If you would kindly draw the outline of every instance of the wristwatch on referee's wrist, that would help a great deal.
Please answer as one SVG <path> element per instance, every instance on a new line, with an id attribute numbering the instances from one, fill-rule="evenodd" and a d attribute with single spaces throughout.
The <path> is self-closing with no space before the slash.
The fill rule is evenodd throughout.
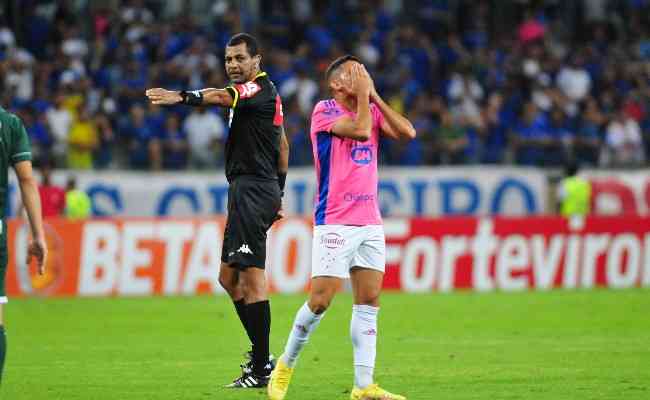
<path id="1" fill-rule="evenodd" d="M 188 91 L 184 90 L 179 93 L 181 97 L 181 104 L 193 106 L 201 106 L 203 102 L 203 95 L 201 91 L 197 90 L 193 91 Z"/>

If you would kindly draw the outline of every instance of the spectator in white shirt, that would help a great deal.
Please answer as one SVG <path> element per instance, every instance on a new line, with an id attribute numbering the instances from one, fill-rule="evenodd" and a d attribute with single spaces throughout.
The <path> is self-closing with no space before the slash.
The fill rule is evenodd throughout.
<path id="1" fill-rule="evenodd" d="M 483 123 L 479 104 L 484 95 L 484 91 L 481 85 L 473 76 L 468 66 L 463 66 L 458 72 L 453 74 L 451 78 L 448 90 L 448 96 L 452 104 L 452 112 L 456 117 L 461 118 L 469 125 L 481 128 Z"/>
<path id="2" fill-rule="evenodd" d="M 81 59 L 87 55 L 89 50 L 87 42 L 81 35 L 76 27 L 68 27 L 64 32 L 64 39 L 61 45 L 61 49 L 64 55 L 71 58 L 76 60 Z"/>
<path id="3" fill-rule="evenodd" d="M 280 93 L 283 98 L 289 98 L 295 95 L 301 112 L 304 115 L 309 115 L 313 106 L 315 97 L 317 96 L 319 90 L 318 85 L 308 74 L 305 66 L 299 66 L 296 70 L 296 74 L 284 82 L 280 88 Z"/>
<path id="4" fill-rule="evenodd" d="M 225 128 L 223 120 L 216 114 L 208 110 L 204 107 L 196 107 L 183 123 L 183 129 L 185 130 L 190 149 L 190 164 L 196 168 L 207 168 L 214 167 L 222 163 L 222 150 L 225 137 Z"/>
<path id="5" fill-rule="evenodd" d="M 626 115 L 622 108 L 614 117 L 607 127 L 605 143 L 606 147 L 601 162 L 607 166 L 639 166 L 645 161 L 641 130 L 639 124 L 632 118 Z"/>
<path id="6" fill-rule="evenodd" d="M 558 87 L 567 100 L 565 111 L 571 116 L 577 115 L 579 103 L 585 99 L 589 94 L 592 85 L 592 81 L 588 72 L 584 67 L 584 59 L 580 56 L 574 56 L 570 64 L 562 68 L 558 74 L 556 81 Z"/>
<path id="7" fill-rule="evenodd" d="M 5 77 L 5 87 L 15 93 L 15 97 L 23 101 L 28 101 L 32 99 L 34 90 L 33 57 L 30 53 L 23 49 L 12 49 L 11 55 Z"/>
<path id="8" fill-rule="evenodd" d="M 46 110 L 46 121 L 49 127 L 53 137 L 53 147 L 52 152 L 56 160 L 63 160 L 66 155 L 68 139 L 69 134 L 73 121 L 73 115 L 68 108 L 64 106 L 65 97 L 61 94 L 58 94 L 54 100 L 54 105 Z"/>

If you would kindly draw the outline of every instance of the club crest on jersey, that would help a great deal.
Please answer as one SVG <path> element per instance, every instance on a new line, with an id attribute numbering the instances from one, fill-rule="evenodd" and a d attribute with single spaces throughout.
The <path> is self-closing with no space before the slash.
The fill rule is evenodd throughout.
<path id="1" fill-rule="evenodd" d="M 261 90 L 261 86 L 253 81 L 242 84 L 235 85 L 242 99 L 253 97 L 256 94 Z"/>
<path id="2" fill-rule="evenodd" d="M 361 146 L 357 146 L 353 147 L 351 153 L 351 160 L 357 164 L 366 165 L 372 162 L 373 158 L 372 150 L 371 146 L 363 145 Z"/>
<path id="3" fill-rule="evenodd" d="M 345 239 L 340 235 L 333 232 L 331 232 L 321 236 L 321 245 L 331 249 L 337 248 L 341 248 L 345 243 Z"/>

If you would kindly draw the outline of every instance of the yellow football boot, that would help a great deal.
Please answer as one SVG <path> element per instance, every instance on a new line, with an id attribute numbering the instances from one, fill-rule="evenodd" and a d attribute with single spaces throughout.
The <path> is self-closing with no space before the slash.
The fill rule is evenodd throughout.
<path id="1" fill-rule="evenodd" d="M 282 360 L 282 356 L 278 358 L 275 369 L 272 371 L 270 379 L 267 386 L 267 392 L 269 400 L 282 400 L 285 398 L 293 372 L 293 368 L 288 367 Z"/>
<path id="2" fill-rule="evenodd" d="M 376 384 L 372 384 L 364 389 L 360 389 L 355 387 L 352 391 L 350 397 L 351 400 L 406 400 L 406 397 L 399 395 L 391 393 L 381 388 Z"/>

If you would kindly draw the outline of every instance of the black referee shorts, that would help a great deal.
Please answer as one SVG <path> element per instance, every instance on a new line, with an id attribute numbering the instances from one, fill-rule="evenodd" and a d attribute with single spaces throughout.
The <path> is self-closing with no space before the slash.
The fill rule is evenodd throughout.
<path id="1" fill-rule="evenodd" d="M 265 268 L 267 231 L 273 223 L 281 206 L 281 196 L 278 181 L 265 180 L 253 177 L 239 176 L 230 184 L 228 194 L 228 213 L 224 236 L 222 252 L 222 262 L 227 263 L 236 268 L 243 269 L 250 267 Z"/>

